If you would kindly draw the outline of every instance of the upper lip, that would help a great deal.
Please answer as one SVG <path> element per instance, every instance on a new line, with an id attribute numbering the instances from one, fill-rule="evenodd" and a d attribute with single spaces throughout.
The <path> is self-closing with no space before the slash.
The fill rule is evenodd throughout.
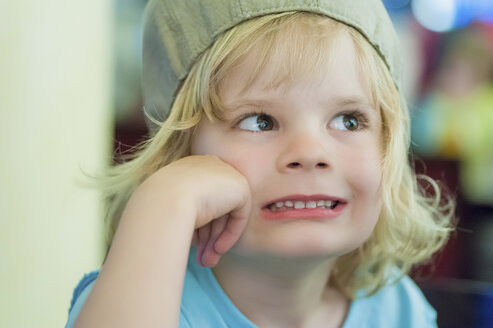
<path id="1" fill-rule="evenodd" d="M 348 203 L 345 199 L 338 197 L 328 195 L 324 194 L 304 195 L 302 194 L 292 194 L 294 195 L 289 195 L 284 197 L 272 200 L 263 204 L 261 208 L 264 208 L 274 203 L 284 201 L 301 201 L 305 202 L 310 201 L 327 200 L 334 201 L 338 201 L 341 203 Z"/>

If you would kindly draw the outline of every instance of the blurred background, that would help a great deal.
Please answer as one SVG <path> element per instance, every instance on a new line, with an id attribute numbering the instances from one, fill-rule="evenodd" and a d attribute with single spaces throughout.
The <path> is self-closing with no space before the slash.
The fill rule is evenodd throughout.
<path id="1" fill-rule="evenodd" d="M 73 289 L 83 274 L 99 267 L 105 254 L 99 194 L 88 187 L 83 172 L 96 172 L 127 151 L 147 135 L 142 106 L 140 82 L 141 18 L 146 0 L 87 0 L 83 2 L 56 0 L 0 0 L 0 178 L 0 327 L 59 327 L 64 326 Z M 493 0 L 385 0 L 385 4 L 394 22 L 402 43 L 406 75 L 404 87 L 412 117 L 412 158 L 417 172 L 427 174 L 440 181 L 458 200 L 458 229 L 444 249 L 427 265 L 411 273 L 438 312 L 439 327 L 493 327 Z"/>

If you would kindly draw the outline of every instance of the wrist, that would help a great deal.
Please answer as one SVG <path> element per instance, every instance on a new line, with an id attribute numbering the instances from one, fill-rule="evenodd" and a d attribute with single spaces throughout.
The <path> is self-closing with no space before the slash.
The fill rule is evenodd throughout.
<path id="1" fill-rule="evenodd" d="M 175 225 L 177 229 L 180 226 L 188 230 L 192 235 L 195 224 L 196 215 L 193 203 L 188 200 L 184 192 L 176 184 L 174 187 L 163 190 L 162 186 L 157 186 L 158 181 L 146 181 L 137 188 L 128 203 L 122 216 L 122 220 L 127 217 L 134 217 L 141 221 L 146 220 L 155 221 L 158 225 L 171 228 Z"/>

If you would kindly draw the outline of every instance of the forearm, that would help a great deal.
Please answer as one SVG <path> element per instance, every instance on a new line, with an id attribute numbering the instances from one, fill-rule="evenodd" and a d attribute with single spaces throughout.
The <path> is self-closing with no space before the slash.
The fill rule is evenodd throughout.
<path id="1" fill-rule="evenodd" d="M 76 322 L 74 327 L 176 327 L 178 323 L 180 303 L 183 283 L 194 224 L 194 213 L 182 198 L 151 194 L 152 188 L 146 190 L 144 185 L 144 190 L 134 195 L 129 202 L 122 217 L 108 256 L 99 276 Z M 154 202 L 160 202 L 163 206 L 157 206 Z"/>

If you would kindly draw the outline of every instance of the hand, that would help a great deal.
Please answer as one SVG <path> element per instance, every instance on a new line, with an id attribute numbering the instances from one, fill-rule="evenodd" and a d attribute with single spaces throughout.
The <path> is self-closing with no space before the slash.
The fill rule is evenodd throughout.
<path id="1" fill-rule="evenodd" d="M 196 215 L 195 227 L 192 243 L 197 246 L 197 261 L 200 265 L 211 267 L 217 264 L 221 256 L 237 242 L 246 226 L 251 209 L 251 192 L 246 178 L 234 168 L 217 157 L 211 156 L 188 156 L 172 163 L 161 169 L 168 183 L 173 182 L 173 186 L 180 186 L 184 196 L 190 201 L 190 205 L 194 206 Z"/>

